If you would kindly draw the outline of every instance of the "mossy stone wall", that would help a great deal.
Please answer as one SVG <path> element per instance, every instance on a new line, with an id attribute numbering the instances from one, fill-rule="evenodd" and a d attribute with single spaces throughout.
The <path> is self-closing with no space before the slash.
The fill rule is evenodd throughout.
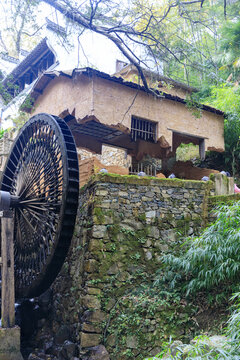
<path id="1" fill-rule="evenodd" d="M 80 191 L 79 211 L 74 235 L 68 256 L 58 277 L 52 287 L 54 292 L 54 313 L 52 325 L 55 333 L 66 323 L 71 330 L 72 338 L 79 346 L 80 352 L 84 353 L 88 348 L 103 343 L 114 359 L 142 359 L 144 355 L 155 354 L 160 350 L 162 342 L 170 335 L 178 337 L 182 335 L 189 336 L 195 324 L 190 320 L 195 310 L 173 297 L 169 302 L 164 294 L 156 296 L 144 288 L 144 284 L 153 282 L 157 270 L 162 267 L 161 254 L 169 252 L 178 252 L 184 237 L 191 235 L 197 235 L 208 219 L 208 197 L 213 194 L 213 182 L 185 181 L 173 179 L 140 178 L 132 176 L 112 176 L 108 174 L 98 176 Z"/>

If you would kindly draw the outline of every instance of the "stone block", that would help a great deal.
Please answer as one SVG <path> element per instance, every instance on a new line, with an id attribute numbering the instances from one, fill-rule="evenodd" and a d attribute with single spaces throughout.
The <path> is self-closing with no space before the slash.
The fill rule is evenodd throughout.
<path id="1" fill-rule="evenodd" d="M 103 196 L 107 196 L 108 195 L 108 191 L 106 190 L 97 190 L 96 193 L 97 196 L 100 196 L 98 195 Z"/>
<path id="2" fill-rule="evenodd" d="M 119 191 L 119 196 L 124 197 L 128 197 L 128 195 L 129 197 L 128 192 L 123 191 Z"/>
<path id="3" fill-rule="evenodd" d="M 83 297 L 82 302 L 83 306 L 87 307 L 85 308 L 89 308 L 100 309 L 101 307 L 101 305 L 99 299 L 98 300 L 97 296 L 89 295 L 87 295 Z"/>
<path id="4" fill-rule="evenodd" d="M 119 272 L 119 268 L 118 263 L 113 263 L 115 264 L 112 264 L 109 268 L 107 272 L 108 275 L 114 275 L 118 273 Z"/>
<path id="5" fill-rule="evenodd" d="M 87 320 L 93 323 L 99 323 L 105 320 L 106 319 L 106 315 L 103 311 L 99 310 L 97 310 L 89 312 L 89 314 Z"/>
<path id="6" fill-rule="evenodd" d="M 99 345 L 101 336 L 99 334 L 91 333 L 87 333 L 81 332 L 81 338 L 80 336 L 81 342 L 81 346 L 82 348 L 89 347 L 93 347 Z"/>
<path id="7" fill-rule="evenodd" d="M 144 249 L 145 255 L 145 259 L 148 260 L 152 260 L 153 256 L 151 251 L 147 251 L 147 249 Z"/>
<path id="8" fill-rule="evenodd" d="M 95 251 L 102 250 L 102 247 L 103 245 L 101 240 L 91 239 L 89 243 L 89 250 L 90 252 Z"/>
<path id="9" fill-rule="evenodd" d="M 101 290 L 99 288 L 89 287 L 86 289 L 88 294 L 91 295 L 99 295 L 101 294 Z"/>
<path id="10" fill-rule="evenodd" d="M 125 218 L 122 223 L 122 227 L 129 229 L 138 230 L 144 229 L 142 228 L 144 227 L 142 223 L 138 221 L 134 221 L 136 220 L 132 218 Z"/>
<path id="11" fill-rule="evenodd" d="M 85 271 L 89 273 L 96 272 L 99 266 L 99 265 L 97 261 L 93 259 L 88 259 L 90 260 L 86 260 L 84 266 L 84 271 Z"/>
<path id="12" fill-rule="evenodd" d="M 23 360 L 23 358 L 20 352 L 20 327 L 16 326 L 12 328 L 0 328 L 0 359 L 3 360 Z"/>
<path id="13" fill-rule="evenodd" d="M 156 217 L 156 211 L 147 211 L 146 213 L 146 217 L 147 219 L 151 219 Z"/>
<path id="14" fill-rule="evenodd" d="M 156 226 L 152 226 L 149 232 L 150 233 L 149 235 L 154 238 L 156 239 L 160 239 L 159 238 L 160 233 L 158 228 Z"/>
<path id="15" fill-rule="evenodd" d="M 94 225 L 92 231 L 92 236 L 95 238 L 103 238 L 105 236 L 107 229 L 105 225 Z"/>
<path id="16" fill-rule="evenodd" d="M 96 333 L 100 334 L 102 331 L 100 327 L 99 327 L 95 324 L 83 323 L 82 326 L 82 331 L 88 333 Z"/>
<path id="17" fill-rule="evenodd" d="M 135 349 L 138 348 L 138 342 L 136 337 L 134 336 L 128 336 L 126 340 L 126 344 L 127 348 Z"/>
<path id="18" fill-rule="evenodd" d="M 110 358 L 109 354 L 106 349 L 103 345 L 98 345 L 100 346 L 96 346 L 90 349 L 89 358 L 87 359 L 92 360 L 110 360 Z"/>

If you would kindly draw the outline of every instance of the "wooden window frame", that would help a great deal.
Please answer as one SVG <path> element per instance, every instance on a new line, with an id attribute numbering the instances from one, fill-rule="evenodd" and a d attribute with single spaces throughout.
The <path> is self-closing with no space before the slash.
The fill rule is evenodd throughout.
<path id="1" fill-rule="evenodd" d="M 131 137 L 132 141 L 136 141 L 138 139 L 144 140 L 150 142 L 156 142 L 157 140 L 157 122 L 151 121 L 147 119 L 136 117 L 138 116 L 132 116 L 131 121 Z"/>

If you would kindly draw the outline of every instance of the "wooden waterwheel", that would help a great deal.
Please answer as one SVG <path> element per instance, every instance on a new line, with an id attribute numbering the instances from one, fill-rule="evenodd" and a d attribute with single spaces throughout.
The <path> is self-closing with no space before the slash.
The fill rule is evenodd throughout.
<path id="1" fill-rule="evenodd" d="M 60 270 L 66 256 L 73 234 L 78 203 L 79 180 L 77 155 L 75 143 L 68 125 L 60 118 L 46 114 L 38 114 L 30 119 L 23 127 L 19 133 L 13 145 L 5 166 L 2 177 L 1 190 L 10 193 L 15 202 L 14 209 L 14 234 L 15 288 L 17 297 L 30 297 L 37 296 L 46 290 L 54 280 Z"/>

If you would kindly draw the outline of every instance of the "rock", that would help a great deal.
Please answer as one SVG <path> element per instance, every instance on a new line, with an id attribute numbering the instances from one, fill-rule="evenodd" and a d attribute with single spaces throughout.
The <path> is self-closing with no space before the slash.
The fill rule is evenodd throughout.
<path id="1" fill-rule="evenodd" d="M 159 239 L 159 235 L 160 235 L 159 229 L 155 226 L 152 226 L 150 232 L 150 234 L 149 235 L 154 238 L 157 239 Z"/>
<path id="2" fill-rule="evenodd" d="M 28 360 L 43 360 L 47 359 L 47 356 L 49 359 L 54 358 L 49 355 L 49 357 L 43 353 L 39 351 L 35 350 L 37 351 L 32 352 L 28 357 Z"/>
<path id="3" fill-rule="evenodd" d="M 107 272 L 108 275 L 114 275 L 118 273 L 119 271 L 118 265 L 117 263 L 113 263 L 115 264 L 111 265 Z"/>
<path id="4" fill-rule="evenodd" d="M 99 295 L 101 294 L 101 290 L 99 288 L 89 287 L 86 289 L 88 294 L 91 295 Z"/>
<path id="5" fill-rule="evenodd" d="M 84 264 L 84 271 L 89 272 L 87 273 L 91 273 L 96 272 L 99 266 L 98 262 L 94 259 L 88 259 L 90 260 L 86 260 Z"/>
<path id="6" fill-rule="evenodd" d="M 152 258 L 153 257 L 151 252 L 149 251 L 148 250 L 145 254 L 146 260 L 151 260 Z"/>
<path id="7" fill-rule="evenodd" d="M 172 242 L 176 240 L 176 232 L 175 234 L 174 230 L 170 229 L 168 230 L 163 230 L 160 232 L 160 236 L 162 239 L 163 240 Z"/>
<path id="8" fill-rule="evenodd" d="M 157 347 L 155 348 L 150 351 L 150 355 L 154 357 L 155 356 L 160 353 L 161 349 L 160 347 Z"/>
<path id="9" fill-rule="evenodd" d="M 114 298 L 110 298 L 107 303 L 106 306 L 106 310 L 109 311 L 114 307 L 116 303 L 116 299 Z"/>
<path id="10" fill-rule="evenodd" d="M 53 347 L 54 342 L 53 339 L 54 338 L 48 338 L 50 339 L 46 339 L 43 345 L 43 348 L 46 354 L 50 353 L 51 355 L 51 351 Z"/>
<path id="11" fill-rule="evenodd" d="M 59 355 L 62 349 L 62 346 L 58 345 L 54 345 L 45 352 L 48 354 L 50 354 L 57 357 L 58 359 L 59 357 Z"/>
<path id="12" fill-rule="evenodd" d="M 110 358 L 109 354 L 106 349 L 103 345 L 99 345 L 90 349 L 89 356 L 89 360 L 110 360 Z"/>
<path id="13" fill-rule="evenodd" d="M 82 326 L 82 330 L 83 332 L 92 333 L 97 333 L 101 334 L 102 333 L 102 329 L 100 327 L 96 326 L 96 324 L 83 323 Z"/>
<path id="14" fill-rule="evenodd" d="M 134 336 L 128 336 L 126 340 L 126 344 L 127 348 L 136 349 L 138 348 L 138 342 L 136 337 Z"/>
<path id="15" fill-rule="evenodd" d="M 111 347 L 114 347 L 116 345 L 117 341 L 117 335 L 115 334 L 110 334 L 107 339 L 107 345 Z"/>
<path id="16" fill-rule="evenodd" d="M 160 242 L 156 242 L 155 245 L 161 252 L 167 252 L 169 249 L 168 245 L 166 243 L 164 244 Z"/>
<path id="17" fill-rule="evenodd" d="M 60 350 L 60 355 L 64 357 L 64 359 L 69 360 L 76 355 L 77 355 L 77 346 L 72 342 L 68 340 L 66 340 L 63 345 L 62 348 L 61 352 Z"/>
<path id="18" fill-rule="evenodd" d="M 71 333 L 70 329 L 66 325 L 62 325 L 58 331 L 55 336 L 55 342 L 58 344 L 63 344 L 65 340 L 67 340 L 71 339 Z"/>

